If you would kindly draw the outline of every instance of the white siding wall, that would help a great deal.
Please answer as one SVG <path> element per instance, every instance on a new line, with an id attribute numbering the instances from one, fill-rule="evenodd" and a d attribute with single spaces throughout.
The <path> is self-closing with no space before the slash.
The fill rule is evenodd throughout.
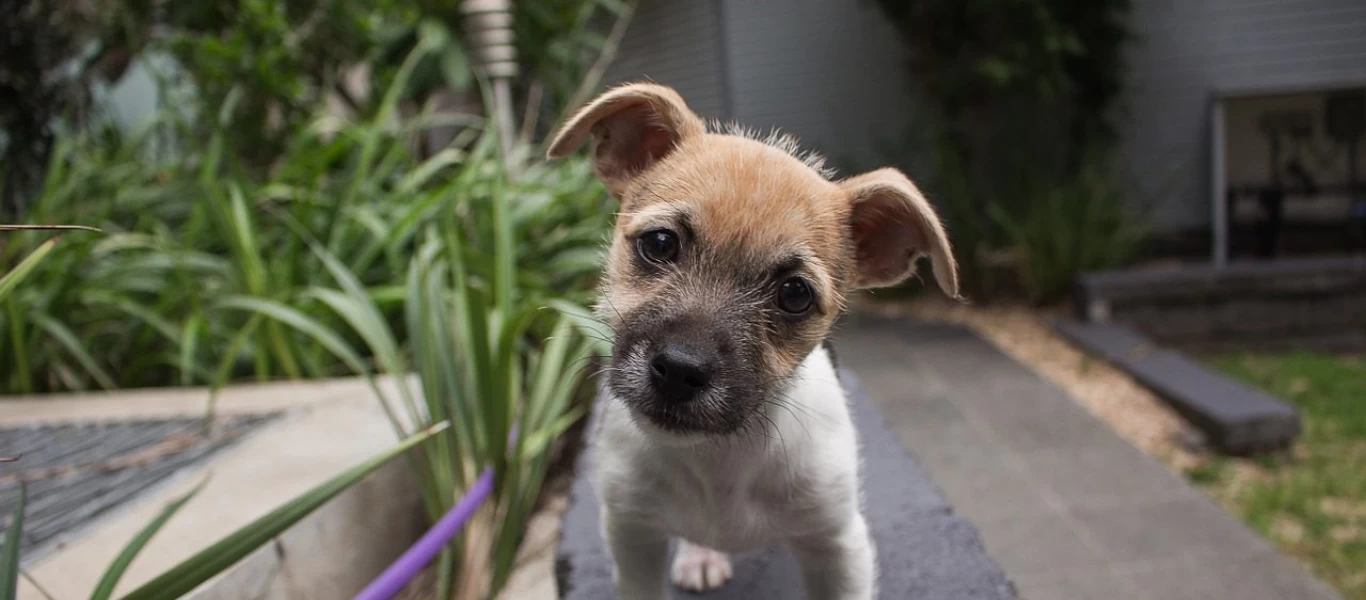
<path id="1" fill-rule="evenodd" d="M 1126 100 L 1125 151 L 1142 199 L 1155 209 L 1154 217 L 1167 228 L 1198 227 L 1209 223 L 1209 107 L 1212 96 L 1218 92 L 1295 88 L 1319 88 L 1366 82 L 1366 0 L 1139 0 L 1135 3 L 1133 25 L 1142 38 L 1130 53 L 1130 92 Z"/>
<path id="2" fill-rule="evenodd" d="M 917 121 L 900 39 L 873 4 L 863 0 L 643 0 L 609 79 L 617 81 L 645 76 L 677 87 L 702 115 L 730 117 L 755 127 L 779 127 L 797 134 L 808 145 L 841 162 L 852 161 L 863 168 L 889 160 L 889 146 L 915 132 Z M 1136 0 L 1132 24 L 1140 38 L 1129 54 L 1130 89 L 1123 102 L 1124 157 L 1133 174 L 1137 201 L 1150 209 L 1159 226 L 1169 229 L 1207 226 L 1209 219 L 1209 105 L 1216 92 L 1325 88 L 1366 82 L 1366 0 Z"/>
<path id="3" fill-rule="evenodd" d="M 778 127 L 796 134 L 805 144 L 839 162 L 851 161 L 864 168 L 886 162 L 886 146 L 903 139 L 914 122 L 904 49 L 897 33 L 874 4 L 866 0 L 724 0 L 723 15 L 730 72 L 727 77 L 736 120 L 758 128 Z"/>
<path id="4" fill-rule="evenodd" d="M 707 118 L 723 118 L 728 116 L 727 97 L 723 80 L 724 76 L 723 60 L 724 52 L 720 18 L 721 0 L 641 0 L 616 57 L 605 78 L 608 84 L 647 79 L 673 87 L 681 93 L 694 111 Z"/>

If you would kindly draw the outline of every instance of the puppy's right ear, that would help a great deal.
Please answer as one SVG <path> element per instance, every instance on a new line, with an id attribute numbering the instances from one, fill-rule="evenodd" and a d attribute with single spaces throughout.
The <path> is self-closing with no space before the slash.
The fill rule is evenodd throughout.
<path id="1" fill-rule="evenodd" d="M 564 157 L 579 148 L 591 133 L 596 141 L 593 158 L 596 172 L 612 194 L 620 198 L 626 187 L 635 177 L 666 156 L 684 139 L 705 134 L 704 122 L 689 109 L 677 92 L 670 88 L 654 84 L 630 84 L 607 91 L 580 110 L 564 124 L 551 143 L 547 155 L 551 159 Z"/>

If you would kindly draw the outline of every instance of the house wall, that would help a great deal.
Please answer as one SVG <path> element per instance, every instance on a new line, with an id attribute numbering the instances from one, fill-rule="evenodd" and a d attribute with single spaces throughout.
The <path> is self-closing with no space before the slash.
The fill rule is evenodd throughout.
<path id="1" fill-rule="evenodd" d="M 1361 0 L 1136 0 L 1132 25 L 1141 38 L 1129 53 L 1130 89 L 1124 104 L 1124 156 L 1132 172 L 1138 201 L 1151 208 L 1156 224 L 1167 229 L 1208 227 L 1210 210 L 1210 99 L 1217 93 L 1312 89 L 1366 82 L 1366 3 Z"/>
<path id="2" fill-rule="evenodd" d="M 725 88 L 723 59 L 725 52 L 721 23 L 721 0 L 641 0 L 623 38 L 616 57 L 604 77 L 605 83 L 612 84 L 647 79 L 676 88 L 694 111 L 706 118 L 725 118 L 729 116 L 727 93 Z"/>
<path id="3" fill-rule="evenodd" d="M 610 82 L 647 77 L 677 87 L 701 115 L 727 118 L 760 128 L 778 127 L 792 132 L 842 166 L 860 168 L 896 161 L 918 175 L 910 149 L 919 129 L 902 43 L 872 2 L 861 0 L 642 0 L 609 77 Z M 1131 23 L 1139 38 L 1128 53 L 1129 87 L 1121 105 L 1122 159 L 1130 172 L 1134 201 L 1161 230 L 1206 229 L 1210 216 L 1210 105 L 1216 94 L 1314 90 L 1366 83 L 1366 3 L 1362 0 L 1135 0 Z M 1231 140 L 1247 138 L 1247 132 L 1229 131 Z M 1244 127 L 1245 119 L 1234 118 L 1229 127 Z"/>
<path id="4" fill-rule="evenodd" d="M 642 0 L 606 79 L 612 83 L 646 77 L 676 87 L 695 110 L 705 117 L 729 118 L 759 129 L 779 128 L 799 136 L 804 145 L 825 153 L 835 164 L 857 169 L 886 163 L 889 156 L 905 151 L 905 138 L 914 121 L 909 98 L 903 48 L 894 29 L 884 21 L 875 5 L 864 0 Z"/>
<path id="5" fill-rule="evenodd" d="M 747 125 L 761 128 L 778 127 L 795 134 L 808 146 L 823 153 L 844 170 L 880 166 L 907 149 L 907 137 L 914 134 L 915 112 L 912 105 L 904 45 L 874 3 L 866 0 L 724 0 L 723 16 L 734 118 Z"/>

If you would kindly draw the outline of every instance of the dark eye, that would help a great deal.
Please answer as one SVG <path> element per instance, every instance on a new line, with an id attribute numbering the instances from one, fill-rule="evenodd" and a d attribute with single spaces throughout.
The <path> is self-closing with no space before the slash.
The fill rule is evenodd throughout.
<path id="1" fill-rule="evenodd" d="M 790 314 L 801 314 L 807 312 L 814 303 L 814 294 L 809 285 L 805 280 L 799 277 L 792 277 L 782 283 L 777 293 L 776 302 L 780 309 Z"/>
<path id="2" fill-rule="evenodd" d="M 637 240 L 637 250 L 641 257 L 647 261 L 658 264 L 664 264 L 673 262 L 678 258 L 679 246 L 677 235 L 673 232 L 665 229 L 658 229 L 645 232 Z"/>

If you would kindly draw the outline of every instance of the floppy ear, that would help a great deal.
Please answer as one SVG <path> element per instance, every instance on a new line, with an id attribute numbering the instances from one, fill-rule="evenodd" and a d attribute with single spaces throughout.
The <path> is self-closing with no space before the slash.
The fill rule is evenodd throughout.
<path id="1" fill-rule="evenodd" d="M 580 110 L 564 124 L 551 143 L 547 154 L 550 159 L 563 157 L 578 149 L 591 133 L 596 142 L 593 157 L 595 170 L 613 194 L 619 197 L 631 180 L 670 153 L 684 139 L 705 134 L 704 122 L 690 110 L 677 92 L 670 88 L 654 84 L 630 84 L 607 91 Z"/>
<path id="2" fill-rule="evenodd" d="M 945 294 L 955 299 L 959 297 L 956 263 L 946 234 L 933 208 L 910 179 L 896 169 L 886 168 L 847 179 L 839 184 L 851 202 L 849 225 L 856 252 L 855 288 L 887 287 L 899 283 L 914 273 L 916 260 L 924 254 L 930 257 L 935 278 Z"/>

